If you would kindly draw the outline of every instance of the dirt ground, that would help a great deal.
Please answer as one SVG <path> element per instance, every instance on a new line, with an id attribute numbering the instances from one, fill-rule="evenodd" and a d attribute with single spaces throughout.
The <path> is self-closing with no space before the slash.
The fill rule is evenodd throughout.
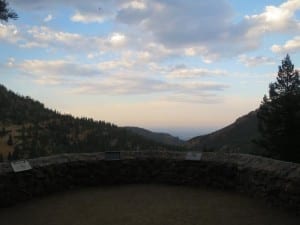
<path id="1" fill-rule="evenodd" d="M 0 224 L 3 225 L 169 225 L 277 225 L 300 225 L 300 218 L 281 210 L 269 207 L 262 201 L 254 199 L 235 193 L 197 188 L 174 186 L 144 185 L 128 185 L 124 186 L 89 188 L 67 192 L 29 201 L 10 208 L 0 209 Z"/>

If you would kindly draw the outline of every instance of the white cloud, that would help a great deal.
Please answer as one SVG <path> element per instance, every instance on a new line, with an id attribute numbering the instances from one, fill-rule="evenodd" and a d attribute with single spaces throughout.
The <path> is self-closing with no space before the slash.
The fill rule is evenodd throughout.
<path id="1" fill-rule="evenodd" d="M 184 95 L 186 99 L 197 98 L 195 97 L 202 98 L 208 99 L 211 98 L 219 98 L 221 97 L 212 93 L 221 92 L 228 88 L 228 86 L 223 84 L 210 82 L 190 82 L 178 83 L 163 81 L 161 80 L 135 76 L 124 76 L 120 74 L 104 78 L 100 80 L 94 80 L 86 82 L 81 82 L 72 92 L 79 94 L 86 94 L 119 95 L 142 95 L 163 94 L 170 97 L 173 96 L 177 96 L 174 100 L 178 101 L 178 96 L 182 96 L 182 100 Z"/>
<path id="2" fill-rule="evenodd" d="M 250 57 L 246 55 L 241 55 L 237 58 L 239 58 L 239 61 L 248 67 L 252 67 L 267 64 L 275 64 L 274 60 L 271 58 L 266 57 L 262 56 Z"/>
<path id="3" fill-rule="evenodd" d="M 145 10 L 147 8 L 147 4 L 146 1 L 142 0 L 132 0 L 134 1 L 129 1 L 123 4 L 122 7 L 123 8 L 129 8 L 141 10 Z"/>
<path id="4" fill-rule="evenodd" d="M 26 40 L 25 38 L 20 47 L 29 48 L 39 47 L 40 48 L 63 49 L 67 51 L 74 52 L 79 52 L 80 54 L 83 52 L 88 52 L 90 59 L 104 51 L 113 51 L 126 45 L 128 38 L 124 34 L 120 33 L 112 33 L 105 37 L 95 36 L 88 36 L 77 33 L 66 32 L 54 30 L 48 27 L 44 26 L 35 26 L 28 29 Z M 1 27 L 0 30 L 1 33 Z"/>
<path id="5" fill-rule="evenodd" d="M 228 85 L 216 82 L 200 81 L 187 81 L 189 82 L 185 82 L 181 83 L 181 86 L 187 90 L 190 90 L 186 93 L 205 93 L 209 92 L 222 91 L 230 86 L 228 86 Z"/>
<path id="6" fill-rule="evenodd" d="M 183 103 L 202 104 L 218 104 L 224 101 L 222 97 L 220 96 L 214 95 L 200 94 L 196 95 L 184 94 L 175 94 L 167 96 L 164 98 L 161 99 L 170 102 Z"/>
<path id="7" fill-rule="evenodd" d="M 208 99 L 213 100 L 221 97 L 215 93 L 222 93 L 229 85 L 215 82 L 201 81 L 181 81 L 174 79 L 170 80 L 162 79 L 162 77 L 153 77 L 149 71 L 138 71 L 128 62 L 108 61 L 97 64 L 80 64 L 74 61 L 62 60 L 25 60 L 21 63 L 17 63 L 13 60 L 9 60 L 20 73 L 32 79 L 39 84 L 48 85 L 67 85 L 72 92 L 81 94 L 110 95 L 152 95 L 163 94 L 172 97 L 174 101 L 178 101 L 184 97 L 187 99 L 198 99 L 197 101 L 204 102 Z"/>
<path id="8" fill-rule="evenodd" d="M 104 71 L 116 69 L 120 70 L 126 68 L 128 69 L 133 67 L 134 63 L 129 60 L 125 59 L 121 60 L 117 60 L 105 61 L 98 63 L 98 68 L 102 69 L 100 70 L 106 70 Z"/>
<path id="9" fill-rule="evenodd" d="M 112 76 L 106 77 L 100 80 L 96 80 L 85 82 L 80 82 L 77 88 L 74 89 L 74 92 L 83 94 L 94 94 L 115 95 L 145 95 L 160 92 L 158 93 L 171 91 L 168 87 L 169 85 L 161 81 L 153 79 L 129 76 L 125 76 L 121 74 Z"/>
<path id="10" fill-rule="evenodd" d="M 250 28 L 247 32 L 248 37 L 256 37 L 268 32 L 284 32 L 297 30 L 300 26 L 300 22 L 295 17 L 296 12 L 300 9 L 300 4 L 299 0 L 287 0 L 287 1 L 278 6 L 266 6 L 264 12 L 260 14 L 253 15 L 245 17 L 246 21 L 250 24 Z"/>
<path id="11" fill-rule="evenodd" d="M 205 2 L 188 0 L 189 1 L 177 0 L 172 1 L 164 0 L 152 0 L 150 5 L 149 1 L 142 1 L 148 3 L 142 10 L 131 7 L 121 7 L 116 16 L 116 20 L 138 30 L 145 39 L 149 38 L 153 42 L 175 52 L 181 51 L 184 54 L 191 57 L 200 56 L 205 63 L 212 63 L 213 61 L 223 57 L 230 57 L 234 56 L 258 49 L 263 41 L 262 36 L 277 32 L 293 32 L 300 24 L 296 17 L 296 12 L 300 9 L 298 0 L 290 0 L 278 6 L 267 6 L 262 13 L 248 16 L 238 23 L 234 22 L 234 13 L 228 2 L 224 0 L 218 1 L 214 0 Z"/>
<path id="12" fill-rule="evenodd" d="M 44 22 L 49 22 L 53 20 L 53 18 L 52 14 L 48 14 L 47 17 L 44 18 Z"/>
<path id="13" fill-rule="evenodd" d="M 79 0 L 53 0 L 49 1 L 41 0 L 28 0 L 24 1 L 16 0 L 10 0 L 11 4 L 11 5 L 21 7 L 27 10 L 33 10 L 33 11 L 37 10 L 42 11 L 40 10 L 45 10 L 61 8 L 61 6 L 64 6 L 76 8 L 93 8 L 97 6 L 99 7 L 99 1 L 95 0 L 89 0 L 85 1 Z M 108 2 L 110 1 L 102 0 L 103 3 Z"/>
<path id="14" fill-rule="evenodd" d="M 7 64 L 8 67 L 13 67 L 15 64 L 15 58 L 11 57 L 9 59 L 8 57 Z"/>
<path id="15" fill-rule="evenodd" d="M 102 23 L 105 19 L 105 18 L 101 13 L 100 9 L 99 8 L 99 12 L 84 12 L 84 13 L 77 11 L 75 13 L 70 19 L 74 22 L 89 23 L 97 22 L 98 23 Z"/>
<path id="16" fill-rule="evenodd" d="M 221 70 L 211 70 L 204 68 L 188 68 L 187 66 L 183 65 L 178 65 L 172 68 L 167 72 L 167 76 L 171 78 L 194 78 L 206 76 L 223 76 L 229 74 L 225 71 Z"/>
<path id="17" fill-rule="evenodd" d="M 29 41 L 30 45 L 25 47 L 51 46 L 51 45 L 55 46 L 55 44 L 62 44 L 66 47 L 76 47 L 82 44 L 84 40 L 84 39 L 80 34 L 64 32 L 59 31 L 55 31 L 45 26 L 44 26 L 39 27 L 35 26 L 28 30 L 28 33 L 31 35 L 32 41 Z M 74 44 L 77 43 L 76 45 Z"/>
<path id="18" fill-rule="evenodd" d="M 41 43 L 32 41 L 28 41 L 25 43 L 23 43 L 19 45 L 21 48 L 47 48 L 48 46 L 49 45 L 45 43 Z"/>
<path id="19" fill-rule="evenodd" d="M 140 63 L 144 63 L 160 62 L 164 59 L 165 59 L 176 56 L 180 56 L 182 55 L 182 51 L 183 50 L 174 48 L 175 49 L 169 48 L 159 43 L 157 43 L 150 41 L 149 42 L 145 40 L 136 40 L 135 37 L 126 37 L 126 41 L 127 49 L 126 49 L 121 53 L 125 56 L 123 57 L 128 57 L 133 58 Z"/>
<path id="20" fill-rule="evenodd" d="M 95 59 L 105 54 L 105 52 L 101 51 L 94 51 L 96 52 L 91 52 L 87 54 L 87 58 L 93 60 L 91 59 Z"/>
<path id="21" fill-rule="evenodd" d="M 15 25 L 11 25 L 5 24 L 0 23 L 0 40 L 2 40 L 11 43 L 16 43 L 20 40 L 22 39 L 20 33 Z"/>
<path id="22" fill-rule="evenodd" d="M 56 80 L 56 84 L 59 80 L 70 79 L 75 77 L 80 78 L 86 78 L 101 75 L 101 71 L 99 69 L 95 69 L 94 65 L 85 64 L 83 65 L 76 63 L 64 60 L 53 60 L 49 61 L 43 60 L 24 60 L 23 62 L 17 65 L 17 67 L 24 75 L 28 75 L 34 78 L 39 80 L 43 77 L 43 80 Z"/>
<path id="23" fill-rule="evenodd" d="M 275 53 L 291 53 L 296 52 L 300 50 L 300 36 L 297 36 L 293 39 L 288 41 L 283 45 L 282 46 L 278 45 L 273 45 L 271 48 L 271 50 Z"/>
<path id="24" fill-rule="evenodd" d="M 38 76 L 40 77 L 36 77 L 34 81 L 35 82 L 40 85 L 59 85 L 63 83 L 67 84 L 66 83 L 66 80 L 60 77 L 52 76 L 54 77 L 44 76 Z"/>
<path id="25" fill-rule="evenodd" d="M 126 36 L 124 34 L 118 33 L 113 33 L 109 39 L 109 43 L 110 42 L 112 46 L 121 47 L 119 46 L 124 46 L 124 45 L 126 42 Z"/>
<path id="26" fill-rule="evenodd" d="M 201 57 L 203 62 L 207 64 L 209 64 L 216 60 L 220 58 L 220 54 L 216 52 L 211 52 L 209 48 L 204 46 L 197 46 L 193 47 L 188 47 L 183 49 L 184 53 L 184 55 L 191 57 L 199 56 Z"/>
<path id="27" fill-rule="evenodd" d="M 108 20 L 118 27 L 124 28 L 121 32 L 114 30 L 113 32 L 122 34 L 126 37 L 126 41 L 130 42 L 130 47 L 142 47 L 137 42 L 141 39 L 148 43 L 153 43 L 166 49 L 170 49 L 175 54 L 181 53 L 191 57 L 201 57 L 204 63 L 211 63 L 219 58 L 237 56 L 241 54 L 258 49 L 263 41 L 262 36 L 271 34 L 275 32 L 279 33 L 292 32 L 300 28 L 299 18 L 298 13 L 300 9 L 299 0 L 287 0 L 279 5 L 272 5 L 266 6 L 263 12 L 247 16 L 239 22 L 235 20 L 233 8 L 227 0 L 196 1 L 192 0 L 112 0 L 105 0 L 101 1 L 91 0 L 87 2 L 76 0 L 72 1 L 66 0 L 62 1 L 56 0 L 50 1 L 36 0 L 20 1 L 12 0 L 13 4 L 31 10 L 35 10 L 39 9 L 43 10 L 61 7 L 67 7 L 76 12 L 71 17 L 71 21 L 86 23 L 96 22 L 101 23 Z M 144 59 L 150 59 L 155 55 L 144 46 L 139 51 Z M 117 43 L 123 42 L 119 39 L 115 41 L 113 40 L 106 40 L 106 44 Z M 39 46 L 31 43 L 23 46 Z M 167 53 L 168 56 L 173 53 Z"/>
<path id="28" fill-rule="evenodd" d="M 225 30 L 223 29 L 227 27 L 228 20 L 233 15 L 229 4 L 223 0 L 201 1 L 194 1 L 190 0 L 184 1 L 180 0 L 170 1 L 164 0 L 162 1 L 154 0 L 149 2 L 148 7 L 144 10 L 128 8 L 121 8 L 118 12 L 116 19 L 123 23 L 134 25 L 138 25 L 143 31 L 152 33 L 157 41 L 165 45 L 174 46 L 180 46 L 195 43 L 204 42 L 210 40 L 220 40 L 221 35 Z M 211 24 L 215 24 L 212 27 Z"/>

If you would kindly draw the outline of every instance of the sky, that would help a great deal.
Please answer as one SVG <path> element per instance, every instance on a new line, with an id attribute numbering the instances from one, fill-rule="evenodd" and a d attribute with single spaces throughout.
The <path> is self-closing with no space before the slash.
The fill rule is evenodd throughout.
<path id="1" fill-rule="evenodd" d="M 19 14 L 19 19 L 0 23 L 0 83 L 19 94 L 31 97 L 44 103 L 47 107 L 76 116 L 83 116 L 114 123 L 119 126 L 137 126 L 156 131 L 168 132 L 182 138 L 189 138 L 221 128 L 231 123 L 241 116 L 258 108 L 264 95 L 268 93 L 268 84 L 275 81 L 279 65 L 284 57 L 289 53 L 296 68 L 300 68 L 300 0 L 258 0 L 252 1 L 230 0 L 101 0 L 9 0 L 9 5 Z"/>

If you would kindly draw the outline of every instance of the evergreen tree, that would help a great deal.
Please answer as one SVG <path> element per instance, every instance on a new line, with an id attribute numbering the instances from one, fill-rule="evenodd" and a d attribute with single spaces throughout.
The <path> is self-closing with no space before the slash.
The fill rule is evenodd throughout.
<path id="1" fill-rule="evenodd" d="M 18 16 L 13 10 L 8 7 L 9 4 L 8 3 L 6 0 L 0 0 L 0 20 L 6 21 L 6 22 L 10 19 L 17 19 L 18 17 Z"/>
<path id="2" fill-rule="evenodd" d="M 299 73 L 295 69 L 288 54 L 282 61 L 282 65 L 279 68 L 277 77 L 277 81 L 269 85 L 269 98 L 265 95 L 258 111 L 258 120 L 259 130 L 261 134 L 261 139 L 257 142 L 267 150 L 274 157 L 284 160 L 300 162 L 300 143 L 298 139 L 300 138 L 300 84 Z"/>

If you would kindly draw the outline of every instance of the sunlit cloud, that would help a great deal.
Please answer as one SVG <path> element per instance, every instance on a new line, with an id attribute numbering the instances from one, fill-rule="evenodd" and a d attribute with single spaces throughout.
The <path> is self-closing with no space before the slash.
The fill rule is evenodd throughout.
<path id="1" fill-rule="evenodd" d="M 186 65 L 182 64 L 181 65 L 177 65 L 169 70 L 167 76 L 171 78 L 193 78 L 205 76 L 221 76 L 229 74 L 225 71 L 221 70 L 211 70 L 204 68 L 188 68 Z"/>
<path id="2" fill-rule="evenodd" d="M 2 24 L 0 21 L 0 40 L 11 43 L 16 43 L 20 40 L 22 39 L 21 35 L 18 29 L 15 25 L 6 24 Z"/>
<path id="3" fill-rule="evenodd" d="M 98 63 L 97 67 L 102 70 L 108 71 L 106 70 L 123 69 L 129 69 L 133 67 L 135 63 L 129 60 L 123 59 L 125 60 L 119 60 L 105 61 Z"/>
<path id="4" fill-rule="evenodd" d="M 91 23 L 95 22 L 100 23 L 102 23 L 105 19 L 105 17 L 101 15 L 100 11 L 100 9 L 98 13 L 97 11 L 92 13 L 91 12 L 87 13 L 82 13 L 78 11 L 69 19 L 74 22 Z"/>
<path id="5" fill-rule="evenodd" d="M 300 2 L 297 0 L 289 0 L 278 6 L 274 6 L 270 5 L 265 7 L 265 11 L 260 14 L 251 15 L 246 17 L 245 15 L 246 23 L 250 25 L 245 35 L 250 38 L 255 38 L 255 37 L 259 38 L 267 33 L 278 32 L 292 32 L 300 27 L 300 21 L 297 19 L 295 17 L 296 12 L 300 10 Z"/>
<path id="6" fill-rule="evenodd" d="M 271 48 L 271 50 L 275 53 L 284 53 L 284 54 L 288 53 L 292 53 L 300 50 L 300 36 L 297 36 L 293 39 L 288 41 L 283 45 L 282 46 L 278 45 L 273 45 Z"/>
<path id="7" fill-rule="evenodd" d="M 64 60 L 53 60 L 49 61 L 41 60 L 26 60 L 19 64 L 15 66 L 24 74 L 37 78 L 38 77 L 48 77 L 52 78 L 54 77 L 58 78 L 69 77 L 82 77 L 82 78 L 100 75 L 102 70 L 95 69 L 95 65 L 84 65 L 71 62 Z"/>
<path id="8" fill-rule="evenodd" d="M 144 77 L 136 76 L 125 76 L 121 74 L 117 74 L 98 80 L 93 80 L 86 82 L 79 83 L 77 89 L 76 87 L 73 91 L 77 93 L 94 94 L 119 95 L 153 95 L 162 94 L 162 93 L 171 95 L 174 94 L 184 96 L 189 96 L 190 99 L 193 96 L 217 97 L 214 93 L 222 92 L 228 88 L 228 85 L 219 83 L 211 82 L 176 82 L 164 81 L 156 79 Z"/>
<path id="9" fill-rule="evenodd" d="M 13 67 L 15 64 L 15 58 L 11 57 L 9 57 L 7 61 L 7 64 L 5 64 L 9 67 Z"/>
<path id="10" fill-rule="evenodd" d="M 256 66 L 263 65 L 267 64 L 274 65 L 275 63 L 274 59 L 273 59 L 266 57 L 260 56 L 252 57 L 245 55 L 241 55 L 238 57 L 240 62 L 244 64 L 244 65 L 248 67 L 252 67 Z"/>
<path id="11" fill-rule="evenodd" d="M 35 82 L 35 87 L 44 88 L 50 87 L 62 94 L 62 105 L 64 105 L 62 92 L 70 94 L 74 99 L 82 98 L 81 105 L 91 98 L 103 98 L 105 102 L 113 102 L 117 105 L 107 106 L 105 115 L 98 115 L 116 121 L 121 116 L 117 112 L 126 111 L 129 123 L 136 121 L 127 109 L 132 108 L 141 114 L 140 122 L 145 115 L 149 115 L 144 124 L 177 122 L 176 116 L 180 116 L 180 123 L 183 124 L 186 117 L 194 119 L 190 124 L 203 123 L 213 123 L 212 114 L 220 121 L 232 119 L 238 114 L 254 108 L 259 105 L 261 98 L 267 91 L 268 83 L 274 80 L 275 72 L 280 61 L 279 56 L 292 53 L 290 58 L 299 57 L 300 43 L 299 31 L 300 27 L 300 0 L 269 1 L 268 5 L 262 2 L 245 1 L 241 4 L 226 0 L 197 1 L 191 0 L 77 0 L 29 0 L 23 1 L 11 0 L 9 5 L 21 15 L 19 20 L 0 24 L 0 33 L 2 65 L 1 70 L 12 76 L 2 75 L 4 83 L 20 76 L 25 80 Z M 178 114 L 168 118 L 168 111 L 178 109 Z M 96 115 L 99 109 L 91 109 L 90 115 Z M 167 120 L 155 119 L 161 115 Z M 85 107 L 78 106 L 76 112 Z M 71 107 L 76 108 L 77 100 Z M 153 117 L 146 110 L 153 112 Z"/>
<path id="12" fill-rule="evenodd" d="M 132 0 L 134 1 L 129 1 L 125 2 L 122 6 L 122 8 L 129 8 L 141 10 L 145 10 L 147 8 L 147 4 L 146 1 L 142 0 Z"/>
<path id="13" fill-rule="evenodd" d="M 112 46 L 123 46 L 126 42 L 126 36 L 124 34 L 118 33 L 113 33 L 109 39 L 109 43 L 110 42 Z"/>
<path id="14" fill-rule="evenodd" d="M 120 33 L 113 33 L 106 36 L 101 37 L 97 36 L 89 36 L 76 33 L 67 32 L 54 30 L 46 26 L 32 26 L 27 32 L 22 34 L 23 38 L 23 42 L 19 46 L 23 48 L 42 48 L 63 49 L 68 52 L 77 53 L 87 52 L 94 55 L 104 50 L 108 51 L 117 49 L 124 46 L 127 42 L 127 38 L 124 34 Z M 10 40 L 18 40 L 18 32 L 15 27 L 11 27 L 11 28 L 3 30 L 3 37 L 10 41 L 8 37 L 12 32 L 17 38 Z M 1 37 L 1 26 L 0 28 L 0 39 Z"/>
<path id="15" fill-rule="evenodd" d="M 97 65 L 91 64 L 78 64 L 74 62 L 65 60 L 54 60 L 50 61 L 38 60 L 27 60 L 16 64 L 14 60 L 10 60 L 19 71 L 25 76 L 29 77 L 40 84 L 47 85 L 65 85 L 73 93 L 81 94 L 108 95 L 154 95 L 163 94 L 169 96 L 169 100 L 182 101 L 186 98 L 186 101 L 194 101 L 216 103 L 222 98 L 217 94 L 224 92 L 229 86 L 221 83 L 204 81 L 189 81 L 163 80 L 156 78 L 151 78 L 148 73 L 142 74 L 134 73 L 125 74 L 118 70 L 112 70 L 121 66 L 128 67 L 128 65 L 113 65 L 117 62 L 104 62 Z"/>
<path id="16" fill-rule="evenodd" d="M 44 22 L 49 22 L 54 19 L 53 18 L 52 14 L 48 14 L 47 17 L 44 18 Z"/>
<path id="17" fill-rule="evenodd" d="M 259 48 L 262 43 L 262 37 L 273 32 L 292 32 L 300 27 L 300 22 L 295 16 L 300 9 L 299 0 L 288 0 L 277 6 L 273 5 L 266 6 L 263 12 L 255 14 L 245 15 L 244 19 L 236 23 L 234 20 L 234 12 L 228 1 L 224 0 L 214 0 L 205 2 L 175 0 L 171 2 L 167 0 L 157 1 L 159 0 L 127 0 L 105 1 L 101 2 L 94 0 L 90 0 L 88 5 L 80 0 L 71 1 L 60 1 L 56 0 L 47 2 L 42 0 L 26 1 L 26 4 L 21 1 L 12 0 L 12 4 L 17 5 L 33 10 L 40 9 L 54 8 L 65 6 L 75 9 L 74 13 L 71 17 L 71 21 L 85 23 L 102 23 L 107 20 L 117 24 L 126 24 L 129 31 L 128 33 L 119 33 L 128 38 L 130 32 L 135 29 L 142 39 L 155 43 L 166 48 L 177 49 L 189 56 L 201 56 L 205 63 L 210 63 L 222 57 L 230 57 L 240 55 Z M 39 46 L 31 43 L 23 46 Z M 46 19 L 53 19 L 50 13 Z M 229 46 L 232 51 L 227 51 Z M 119 38 L 117 42 L 121 42 Z"/>

